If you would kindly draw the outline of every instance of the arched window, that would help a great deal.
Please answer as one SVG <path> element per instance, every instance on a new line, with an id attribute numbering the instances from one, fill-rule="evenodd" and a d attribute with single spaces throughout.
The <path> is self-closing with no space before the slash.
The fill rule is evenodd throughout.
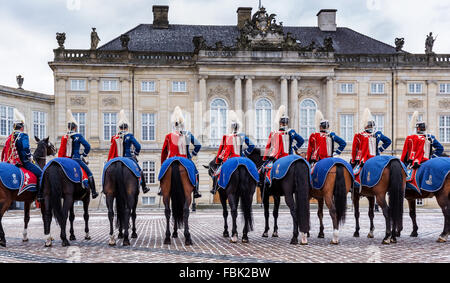
<path id="1" fill-rule="evenodd" d="M 300 119 L 299 123 L 300 127 L 300 134 L 305 140 L 303 147 L 307 147 L 307 139 L 308 141 L 310 135 L 315 132 L 315 115 L 317 107 L 316 103 L 311 99 L 304 99 L 300 104 Z"/>
<path id="2" fill-rule="evenodd" d="M 270 100 L 266 98 L 262 98 L 257 101 L 255 105 L 256 123 L 256 146 L 265 146 L 269 135 L 271 130 L 272 116 L 272 104 Z"/>
<path id="3" fill-rule="evenodd" d="M 227 117 L 228 105 L 224 99 L 217 98 L 212 101 L 210 107 L 210 145 L 216 147 L 220 146 L 220 142 L 223 135 L 226 134 L 227 124 Z"/>

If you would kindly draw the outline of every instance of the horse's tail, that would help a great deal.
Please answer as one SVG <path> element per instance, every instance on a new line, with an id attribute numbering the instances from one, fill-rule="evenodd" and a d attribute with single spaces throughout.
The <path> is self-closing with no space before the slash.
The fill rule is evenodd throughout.
<path id="1" fill-rule="evenodd" d="M 296 199 L 296 205 L 297 219 L 298 225 L 300 232 L 306 233 L 309 232 L 310 226 L 310 207 L 309 203 L 310 175 L 308 167 L 304 162 L 295 162 L 294 166 L 295 170 L 294 179 Z"/>
<path id="2" fill-rule="evenodd" d="M 126 187 L 125 187 L 123 166 L 121 162 L 116 162 L 110 166 L 112 175 L 109 177 L 113 179 L 115 185 L 116 199 L 116 211 L 117 215 L 116 222 L 116 228 L 120 223 L 124 216 L 124 210 L 127 206 L 128 202 L 127 201 Z"/>
<path id="3" fill-rule="evenodd" d="M 63 188 L 61 180 L 63 179 L 64 174 L 60 174 L 62 169 L 57 164 L 51 164 L 45 173 L 44 180 L 50 184 L 50 203 L 53 213 L 54 217 L 55 217 L 58 224 L 62 226 L 64 215 L 61 202 L 63 192 Z"/>
<path id="4" fill-rule="evenodd" d="M 404 193 L 403 186 L 403 180 L 402 167 L 399 160 L 395 159 L 390 162 L 390 176 L 389 187 L 388 191 L 389 195 L 389 207 L 392 220 L 397 227 L 393 227 L 397 228 L 402 224 L 403 212 Z"/>
<path id="5" fill-rule="evenodd" d="M 184 210 L 185 200 L 185 196 L 182 182 L 181 181 L 181 177 L 179 169 L 180 164 L 176 161 L 171 164 L 172 171 L 171 178 L 171 191 L 170 196 L 172 204 L 172 215 L 178 227 L 182 227 L 183 225 Z"/>
<path id="6" fill-rule="evenodd" d="M 346 192 L 346 186 L 344 172 L 344 166 L 339 164 L 336 167 L 335 183 L 334 188 L 333 194 L 334 198 L 334 202 L 336 210 L 336 214 L 338 223 L 344 223 L 345 221 L 347 204 L 346 206 L 347 199 Z"/>
<path id="7" fill-rule="evenodd" d="M 252 206 L 252 200 L 253 196 L 252 187 L 249 181 L 252 178 L 245 167 L 246 166 L 239 166 L 238 170 L 239 176 L 239 182 L 238 186 L 239 194 L 241 201 L 241 210 L 244 216 L 245 223 L 248 227 L 249 231 L 253 231 L 253 227 Z"/>

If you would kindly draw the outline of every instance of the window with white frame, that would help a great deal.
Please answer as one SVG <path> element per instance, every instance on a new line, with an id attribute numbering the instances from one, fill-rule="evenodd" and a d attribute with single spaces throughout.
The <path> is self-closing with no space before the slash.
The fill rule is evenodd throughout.
<path id="1" fill-rule="evenodd" d="M 156 198 L 153 196 L 154 197 L 144 196 L 142 198 L 142 205 L 151 205 L 156 203 Z"/>
<path id="2" fill-rule="evenodd" d="M 117 132 L 117 113 L 103 113 L 104 121 L 104 139 L 105 141 L 109 141 L 113 135 Z"/>
<path id="3" fill-rule="evenodd" d="M 416 134 L 415 125 L 411 125 L 411 119 L 413 114 L 408 114 L 408 122 L 407 120 L 408 126 L 408 135 Z M 418 114 L 417 122 L 419 122 L 423 121 L 423 114 Z"/>
<path id="4" fill-rule="evenodd" d="M 186 81 L 172 81 L 172 92 L 185 92 L 187 91 L 187 87 Z"/>
<path id="5" fill-rule="evenodd" d="M 374 131 L 376 132 L 379 131 L 384 132 L 385 120 L 385 115 L 383 114 L 374 114 L 373 116 L 375 123 Z"/>
<path id="6" fill-rule="evenodd" d="M 413 94 L 421 94 L 423 92 L 422 87 L 423 89 L 423 84 L 421 83 L 409 83 L 408 86 L 408 93 Z"/>
<path id="7" fill-rule="evenodd" d="M 70 82 L 70 90 L 73 91 L 85 91 L 86 89 L 86 80 L 84 79 L 71 79 Z"/>
<path id="8" fill-rule="evenodd" d="M 341 114 L 340 117 L 340 134 L 343 139 L 347 142 L 352 142 L 354 131 L 353 129 L 354 125 L 354 115 L 352 114 Z"/>
<path id="9" fill-rule="evenodd" d="M 317 108 L 317 105 L 315 101 L 311 99 L 304 99 L 300 104 L 300 119 L 299 123 L 300 127 L 300 135 L 304 138 L 305 142 L 302 147 L 307 147 L 309 138 L 311 134 L 315 132 L 315 116 Z"/>
<path id="10" fill-rule="evenodd" d="M 102 91 L 119 91 L 119 81 L 116 79 L 106 79 L 102 80 Z"/>
<path id="11" fill-rule="evenodd" d="M 153 113 L 146 113 L 142 114 L 142 140 L 145 141 L 154 141 L 155 139 L 155 114 Z"/>
<path id="12" fill-rule="evenodd" d="M 219 98 L 212 100 L 210 107 L 210 145 L 214 147 L 218 147 L 220 145 L 221 139 L 226 133 L 227 123 L 227 116 L 228 106 L 225 100 Z"/>
<path id="13" fill-rule="evenodd" d="M 450 83 L 443 83 L 439 84 L 439 93 L 444 94 L 450 94 Z"/>
<path id="14" fill-rule="evenodd" d="M 352 83 L 341 83 L 340 86 L 340 93 L 349 94 L 355 93 L 354 92 L 354 84 Z"/>
<path id="15" fill-rule="evenodd" d="M 439 116 L 439 140 L 444 143 L 450 143 L 450 115 L 443 115 Z"/>
<path id="16" fill-rule="evenodd" d="M 272 115 L 272 104 L 270 100 L 266 98 L 262 98 L 257 101 L 255 105 L 256 125 L 256 145 L 261 147 L 266 145 L 268 137 L 271 131 Z"/>
<path id="17" fill-rule="evenodd" d="M 78 131 L 81 135 L 85 136 L 86 134 L 86 113 L 82 112 L 74 112 L 76 113 L 72 113 L 74 117 L 78 124 Z"/>
<path id="18" fill-rule="evenodd" d="M 155 92 L 155 82 L 153 81 L 142 81 L 141 84 L 141 91 L 144 92 Z"/>
<path id="19" fill-rule="evenodd" d="M 385 92 L 385 84 L 383 83 L 371 83 L 370 92 L 373 94 L 384 94 Z"/>
<path id="20" fill-rule="evenodd" d="M 7 136 L 12 132 L 13 120 L 13 107 L 6 106 L 0 105 L 0 136 Z"/>
<path id="21" fill-rule="evenodd" d="M 33 111 L 33 134 L 40 139 L 41 139 L 45 138 L 46 134 L 46 114 L 45 112 L 37 111 Z"/>
<path id="22" fill-rule="evenodd" d="M 146 182 L 146 184 L 155 184 L 156 182 L 156 166 L 154 161 L 144 161 L 143 164 L 143 169 L 142 167 L 144 177 Z"/>

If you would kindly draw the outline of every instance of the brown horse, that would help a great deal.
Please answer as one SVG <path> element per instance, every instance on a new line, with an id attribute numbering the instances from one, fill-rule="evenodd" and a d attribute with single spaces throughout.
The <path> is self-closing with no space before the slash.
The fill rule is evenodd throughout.
<path id="1" fill-rule="evenodd" d="M 30 218 L 30 211 L 31 203 L 36 200 L 37 192 L 26 191 L 18 196 L 18 190 L 13 191 L 6 188 L 0 182 L 0 246 L 6 247 L 5 235 L 1 221 L 4 214 L 8 209 L 13 201 L 20 201 L 24 202 L 24 221 L 23 242 L 28 242 L 27 231 L 28 225 Z M 49 138 L 48 137 L 42 140 L 36 137 L 37 147 L 32 157 L 41 169 L 45 166 L 46 162 L 46 157 L 55 154 L 56 150 L 53 144 L 49 142 Z"/>
<path id="2" fill-rule="evenodd" d="M 359 200 L 361 196 L 368 197 L 369 203 L 370 231 L 367 238 L 373 238 L 374 224 L 373 224 L 375 200 L 382 209 L 386 224 L 386 231 L 385 236 L 382 242 L 384 244 L 396 243 L 397 232 L 402 230 L 403 202 L 406 184 L 406 174 L 402 168 L 400 160 L 396 159 L 392 159 L 384 169 L 378 183 L 373 187 L 362 186 L 362 189 L 354 188 L 352 196 L 355 210 L 354 212 L 356 223 L 356 228 L 354 233 L 354 237 L 359 237 L 359 232 L 360 228 L 359 223 Z M 389 194 L 389 206 L 386 200 L 386 194 Z"/>
<path id="3" fill-rule="evenodd" d="M 171 244 L 170 233 L 170 220 L 171 210 L 170 205 L 172 201 L 172 216 L 174 219 L 174 230 L 172 236 L 174 238 L 178 238 L 178 227 L 184 227 L 185 245 L 192 245 L 192 240 L 190 235 L 188 222 L 189 214 L 189 209 L 192 199 L 192 193 L 194 188 L 189 179 L 188 173 L 184 166 L 180 164 L 180 162 L 175 160 L 169 167 L 160 181 L 161 191 L 165 208 L 166 224 L 166 230 L 164 244 Z"/>
<path id="4" fill-rule="evenodd" d="M 318 215 L 320 223 L 320 230 L 317 238 L 324 238 L 323 214 L 324 200 L 328 208 L 333 224 L 333 237 L 330 244 L 339 244 L 339 224 L 345 222 L 346 210 L 346 198 L 348 193 L 353 186 L 353 179 L 349 172 L 345 168 L 342 164 L 335 164 L 330 170 L 324 182 L 323 188 L 319 190 L 312 188 L 310 190 L 310 197 L 314 198 L 318 200 Z"/>

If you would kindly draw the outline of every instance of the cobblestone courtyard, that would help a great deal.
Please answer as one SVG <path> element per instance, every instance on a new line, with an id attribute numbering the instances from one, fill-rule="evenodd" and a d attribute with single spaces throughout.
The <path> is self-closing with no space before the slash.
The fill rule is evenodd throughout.
<path id="1" fill-rule="evenodd" d="M 325 232 L 325 239 L 318 239 L 318 220 L 316 216 L 316 209 L 312 208 L 311 217 L 312 230 L 308 246 L 290 245 L 291 229 L 291 217 L 286 209 L 281 210 L 279 221 L 279 238 L 262 238 L 264 218 L 262 208 L 254 207 L 255 230 L 249 234 L 250 243 L 244 244 L 240 242 L 233 244 L 226 238 L 222 238 L 223 226 L 222 211 L 218 209 L 200 210 L 190 215 L 190 227 L 194 245 L 185 247 L 182 232 L 178 239 L 172 240 L 172 245 L 168 246 L 162 243 L 165 230 L 165 220 L 162 209 L 138 210 L 137 228 L 138 238 L 132 239 L 130 247 L 121 247 L 121 239 L 116 247 L 107 246 L 109 229 L 106 211 L 93 209 L 90 213 L 90 229 L 91 241 L 84 240 L 84 223 L 81 211 L 76 212 L 75 229 L 76 241 L 72 241 L 70 247 L 62 247 L 59 237 L 59 228 L 52 221 L 52 235 L 55 239 L 53 247 L 49 248 L 44 247 L 42 222 L 39 211 L 33 210 L 28 231 L 29 242 L 22 243 L 23 211 L 9 211 L 2 220 L 7 238 L 7 248 L 0 248 L 0 262 L 195 262 L 199 263 L 210 262 L 256 262 L 260 263 L 271 262 L 441 262 L 450 262 L 450 243 L 435 243 L 443 228 L 443 217 L 439 209 L 418 209 L 419 238 L 408 237 L 412 228 L 408 213 L 404 213 L 404 230 L 397 244 L 380 245 L 384 234 L 384 219 L 381 213 L 375 214 L 375 238 L 371 239 L 366 237 L 369 227 L 369 222 L 366 209 L 361 211 L 361 238 L 353 238 L 354 224 L 353 211 L 349 208 L 347 214 L 347 221 L 341 231 L 341 243 L 337 246 L 330 245 L 332 229 L 328 211 L 324 210 Z M 241 237 L 242 221 L 239 217 L 238 228 Z"/>

